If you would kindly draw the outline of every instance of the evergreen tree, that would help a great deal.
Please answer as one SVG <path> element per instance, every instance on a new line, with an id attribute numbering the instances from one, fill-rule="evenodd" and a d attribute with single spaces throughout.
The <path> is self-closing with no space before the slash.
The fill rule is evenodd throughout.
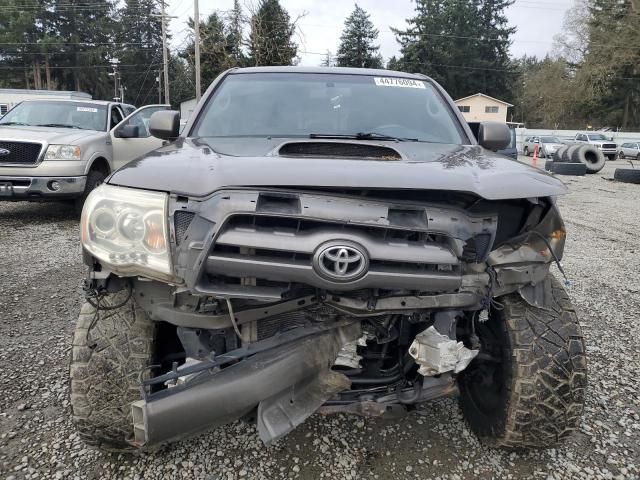
<path id="1" fill-rule="evenodd" d="M 126 0 L 125 4 L 119 12 L 119 20 L 118 41 L 121 46 L 118 50 L 117 57 L 122 65 L 133 65 L 130 67 L 124 66 L 120 68 L 123 85 L 127 87 L 127 96 L 126 101 L 138 105 L 157 102 L 157 72 L 162 69 L 162 40 L 160 19 L 156 16 L 160 13 L 156 0 Z"/>
<path id="2" fill-rule="evenodd" d="M 480 92 L 507 100 L 512 96 L 508 88 L 513 79 L 513 68 L 507 54 L 511 36 L 516 29 L 506 26 L 505 8 L 513 3 L 513 0 L 477 0 L 469 1 L 447 0 L 416 0 L 416 16 L 408 20 L 409 27 L 405 30 L 394 29 L 401 48 L 402 56 L 398 65 L 404 70 L 425 73 L 444 85 L 451 95 L 457 98 Z"/>
<path id="3" fill-rule="evenodd" d="M 325 67 L 330 67 L 335 66 L 335 64 L 333 56 L 331 52 L 332 51 L 327 50 L 327 51 L 321 62 L 320 66 Z"/>
<path id="4" fill-rule="evenodd" d="M 112 45 L 117 41 L 117 31 L 115 18 L 116 0 L 104 0 L 98 4 L 91 0 L 53 0 L 52 8 L 53 16 L 53 27 L 62 47 L 55 52 L 60 55 L 57 61 L 58 67 L 62 67 L 59 82 L 62 89 L 85 91 L 97 98 L 113 98 L 113 83 L 109 77 L 109 61 L 117 56 L 120 50 Z"/>
<path id="5" fill-rule="evenodd" d="M 589 10 L 588 25 L 588 41 L 584 58 L 577 71 L 579 86 L 586 100 L 585 111 L 589 124 L 595 125 L 620 127 L 626 130 L 633 128 L 640 128 L 640 47 L 640 31 L 637 27 L 637 20 L 640 13 L 640 0 L 621 1 L 589 0 L 588 5 Z"/>
<path id="6" fill-rule="evenodd" d="M 480 69 L 474 75 L 476 85 L 474 91 L 483 93 L 506 100 L 512 100 L 512 88 L 514 77 L 513 65 L 509 56 L 510 38 L 516 31 L 516 27 L 508 27 L 508 20 L 505 14 L 505 9 L 512 5 L 515 0 L 475 0 L 477 4 L 477 23 L 478 31 L 477 56 L 474 66 Z"/>
<path id="7" fill-rule="evenodd" d="M 297 46 L 292 38 L 295 32 L 296 24 L 292 22 L 288 13 L 280 4 L 278 0 L 261 0 L 257 10 L 251 17 L 251 29 L 249 37 L 249 55 L 251 64 L 258 66 L 263 65 L 292 65 L 297 53 Z"/>
<path id="8" fill-rule="evenodd" d="M 370 21 L 368 13 L 356 4 L 354 10 L 346 20 L 343 32 L 341 36 L 337 57 L 337 65 L 343 67 L 374 68 L 382 68 L 382 58 L 378 51 L 380 47 L 374 44 L 378 36 L 378 30 L 374 28 L 373 23 Z"/>
<path id="9" fill-rule="evenodd" d="M 387 61 L 386 69 L 391 70 L 399 71 L 402 70 L 402 65 L 399 59 L 394 55 L 394 56 L 390 58 L 388 62 Z"/>
<path id="10" fill-rule="evenodd" d="M 245 20 L 239 0 L 234 0 L 234 5 L 230 15 L 228 29 L 227 40 L 229 45 L 228 50 L 230 54 L 234 59 L 237 66 L 244 66 L 246 59 L 242 48 L 243 42 L 243 28 Z"/>

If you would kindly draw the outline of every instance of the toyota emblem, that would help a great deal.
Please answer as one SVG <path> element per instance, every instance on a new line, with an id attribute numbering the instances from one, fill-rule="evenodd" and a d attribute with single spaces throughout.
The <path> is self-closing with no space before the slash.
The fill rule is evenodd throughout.
<path id="1" fill-rule="evenodd" d="M 0 157 L 2 157 L 10 155 L 11 151 L 3 148 L 0 148 Z"/>
<path id="2" fill-rule="evenodd" d="M 319 247 L 313 259 L 313 265 L 317 273 L 326 279 L 337 282 L 347 282 L 355 280 L 362 277 L 367 271 L 369 262 L 368 257 L 363 248 L 351 243 L 333 242 Z"/>

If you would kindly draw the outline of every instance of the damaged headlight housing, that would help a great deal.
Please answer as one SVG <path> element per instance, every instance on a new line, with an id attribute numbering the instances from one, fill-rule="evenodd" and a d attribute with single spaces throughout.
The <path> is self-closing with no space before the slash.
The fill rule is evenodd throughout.
<path id="1" fill-rule="evenodd" d="M 81 221 L 81 240 L 83 247 L 97 259 L 119 275 L 140 275 L 168 280 L 172 278 L 172 272 L 168 236 L 167 213 L 167 194 L 106 185 L 101 185 L 88 196 L 83 209 Z"/>

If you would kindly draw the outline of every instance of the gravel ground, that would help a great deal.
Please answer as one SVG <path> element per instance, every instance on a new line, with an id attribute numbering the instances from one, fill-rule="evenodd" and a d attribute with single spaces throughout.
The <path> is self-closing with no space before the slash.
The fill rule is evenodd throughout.
<path id="1" fill-rule="evenodd" d="M 545 451 L 513 452 L 482 447 L 464 423 L 454 399 L 445 399 L 422 406 L 418 411 L 397 421 L 366 420 L 349 416 L 314 417 L 272 448 L 262 447 L 254 427 L 239 422 L 155 453 L 133 456 L 107 454 L 86 448 L 75 433 L 69 419 L 67 368 L 71 332 L 79 310 L 83 270 L 78 243 L 78 222 L 69 208 L 61 204 L 0 203 L 0 437 L 0 477 L 8 479 L 60 478 L 87 479 L 171 479 L 175 478 L 214 479 L 258 478 L 341 479 L 372 478 L 385 479 L 558 478 L 640 478 L 640 391 L 636 379 L 640 361 L 637 320 L 640 316 L 640 265 L 640 186 L 610 182 L 614 166 L 624 162 L 610 162 L 600 174 L 584 177 L 564 177 L 572 192 L 560 200 L 569 234 L 564 264 L 571 279 L 570 295 L 578 309 L 588 345 L 590 382 L 584 419 L 579 432 L 563 447 Z"/>

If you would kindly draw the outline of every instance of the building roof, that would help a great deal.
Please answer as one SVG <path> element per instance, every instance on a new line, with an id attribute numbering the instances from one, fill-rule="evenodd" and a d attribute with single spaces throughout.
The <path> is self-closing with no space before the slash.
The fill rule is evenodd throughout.
<path id="1" fill-rule="evenodd" d="M 24 89 L 0 88 L 0 94 L 22 94 L 37 95 L 58 96 L 77 97 L 90 99 L 91 95 L 87 93 L 83 92 L 75 91 L 64 91 L 46 90 Z"/>
<path id="2" fill-rule="evenodd" d="M 513 105 L 509 103 L 495 98 L 481 93 L 477 93 L 477 94 L 472 95 L 455 100 L 455 104 L 456 103 L 475 97 L 483 97 L 494 101 L 505 105 L 509 107 L 513 107 Z"/>

